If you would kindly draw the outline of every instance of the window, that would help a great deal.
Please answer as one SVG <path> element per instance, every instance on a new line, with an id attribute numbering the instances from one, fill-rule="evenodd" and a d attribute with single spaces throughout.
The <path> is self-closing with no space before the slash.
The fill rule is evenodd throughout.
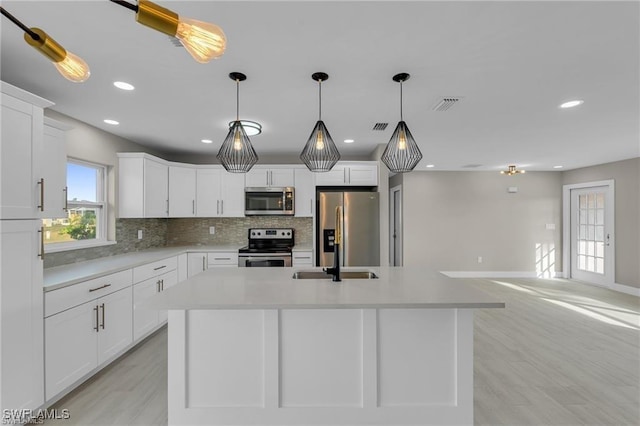
<path id="1" fill-rule="evenodd" d="M 69 159 L 67 163 L 67 218 L 43 219 L 45 244 L 48 251 L 69 250 L 106 243 L 107 238 L 106 227 L 106 166 Z"/>

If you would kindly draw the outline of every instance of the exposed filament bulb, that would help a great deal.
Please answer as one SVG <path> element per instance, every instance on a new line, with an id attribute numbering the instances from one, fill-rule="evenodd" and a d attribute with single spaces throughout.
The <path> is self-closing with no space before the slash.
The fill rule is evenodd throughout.
<path id="1" fill-rule="evenodd" d="M 318 133 L 317 131 L 316 142 L 316 146 L 315 146 L 317 150 L 321 150 L 325 148 L 323 132 L 319 131 Z"/>

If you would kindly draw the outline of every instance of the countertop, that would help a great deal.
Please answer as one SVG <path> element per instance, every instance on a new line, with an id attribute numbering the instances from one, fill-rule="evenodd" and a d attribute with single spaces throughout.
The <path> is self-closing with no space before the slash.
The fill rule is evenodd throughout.
<path id="1" fill-rule="evenodd" d="M 44 269 L 44 291 L 50 291 L 72 285 L 90 279 L 96 278 L 170 257 L 189 252 L 223 252 L 236 251 L 242 246 L 240 245 L 193 246 L 164 247 L 112 256 Z"/>
<path id="2" fill-rule="evenodd" d="M 345 279 L 339 283 L 334 283 L 329 279 L 292 279 L 293 273 L 301 268 L 223 268 L 203 272 L 152 297 L 148 302 L 149 307 L 161 310 L 255 309 L 395 308 L 503 308 L 505 303 L 480 291 L 458 279 L 449 278 L 438 272 L 417 267 L 374 267 L 370 268 L 344 268 L 344 270 L 365 269 L 379 274 L 379 279 Z M 302 268 L 306 270 L 319 270 L 322 268 Z"/>

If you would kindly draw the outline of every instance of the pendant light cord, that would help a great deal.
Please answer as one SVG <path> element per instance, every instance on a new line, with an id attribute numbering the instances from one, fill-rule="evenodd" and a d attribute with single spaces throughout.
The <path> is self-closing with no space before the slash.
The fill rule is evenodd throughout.
<path id="1" fill-rule="evenodd" d="M 120 5 L 129 9 L 133 11 L 138 12 L 138 5 L 132 4 L 122 0 L 110 0 L 110 1 Z"/>
<path id="2" fill-rule="evenodd" d="M 403 92 L 402 87 L 403 89 L 403 81 L 400 81 L 400 105 L 401 121 L 403 121 Z"/>
<path id="3" fill-rule="evenodd" d="M 31 37 L 32 39 L 37 41 L 40 40 L 40 36 L 34 32 L 29 28 L 26 26 L 11 14 L 2 7 L 0 5 L 0 10 L 1 14 L 8 18 L 10 20 L 19 27 Z"/>
<path id="4" fill-rule="evenodd" d="M 322 102 L 321 104 L 322 95 L 321 90 L 322 80 L 318 80 L 319 84 L 319 121 L 321 121 L 321 114 Z"/>
<path id="5" fill-rule="evenodd" d="M 239 80 L 237 79 L 236 78 L 237 90 L 236 96 L 237 100 L 237 110 L 236 121 L 239 121 Z"/>

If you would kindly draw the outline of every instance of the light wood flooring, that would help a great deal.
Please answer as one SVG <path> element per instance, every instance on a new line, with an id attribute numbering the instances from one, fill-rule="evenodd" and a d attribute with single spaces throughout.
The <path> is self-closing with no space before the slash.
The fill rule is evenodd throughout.
<path id="1" fill-rule="evenodd" d="M 565 280 L 501 279 L 469 279 L 469 283 L 505 301 L 507 308 L 475 311 L 475 424 L 483 425 L 640 425 L 640 298 Z M 167 425 L 166 328 L 164 328 L 52 407 L 70 410 L 71 420 L 46 421 L 47 424 L 82 425 Z"/>

